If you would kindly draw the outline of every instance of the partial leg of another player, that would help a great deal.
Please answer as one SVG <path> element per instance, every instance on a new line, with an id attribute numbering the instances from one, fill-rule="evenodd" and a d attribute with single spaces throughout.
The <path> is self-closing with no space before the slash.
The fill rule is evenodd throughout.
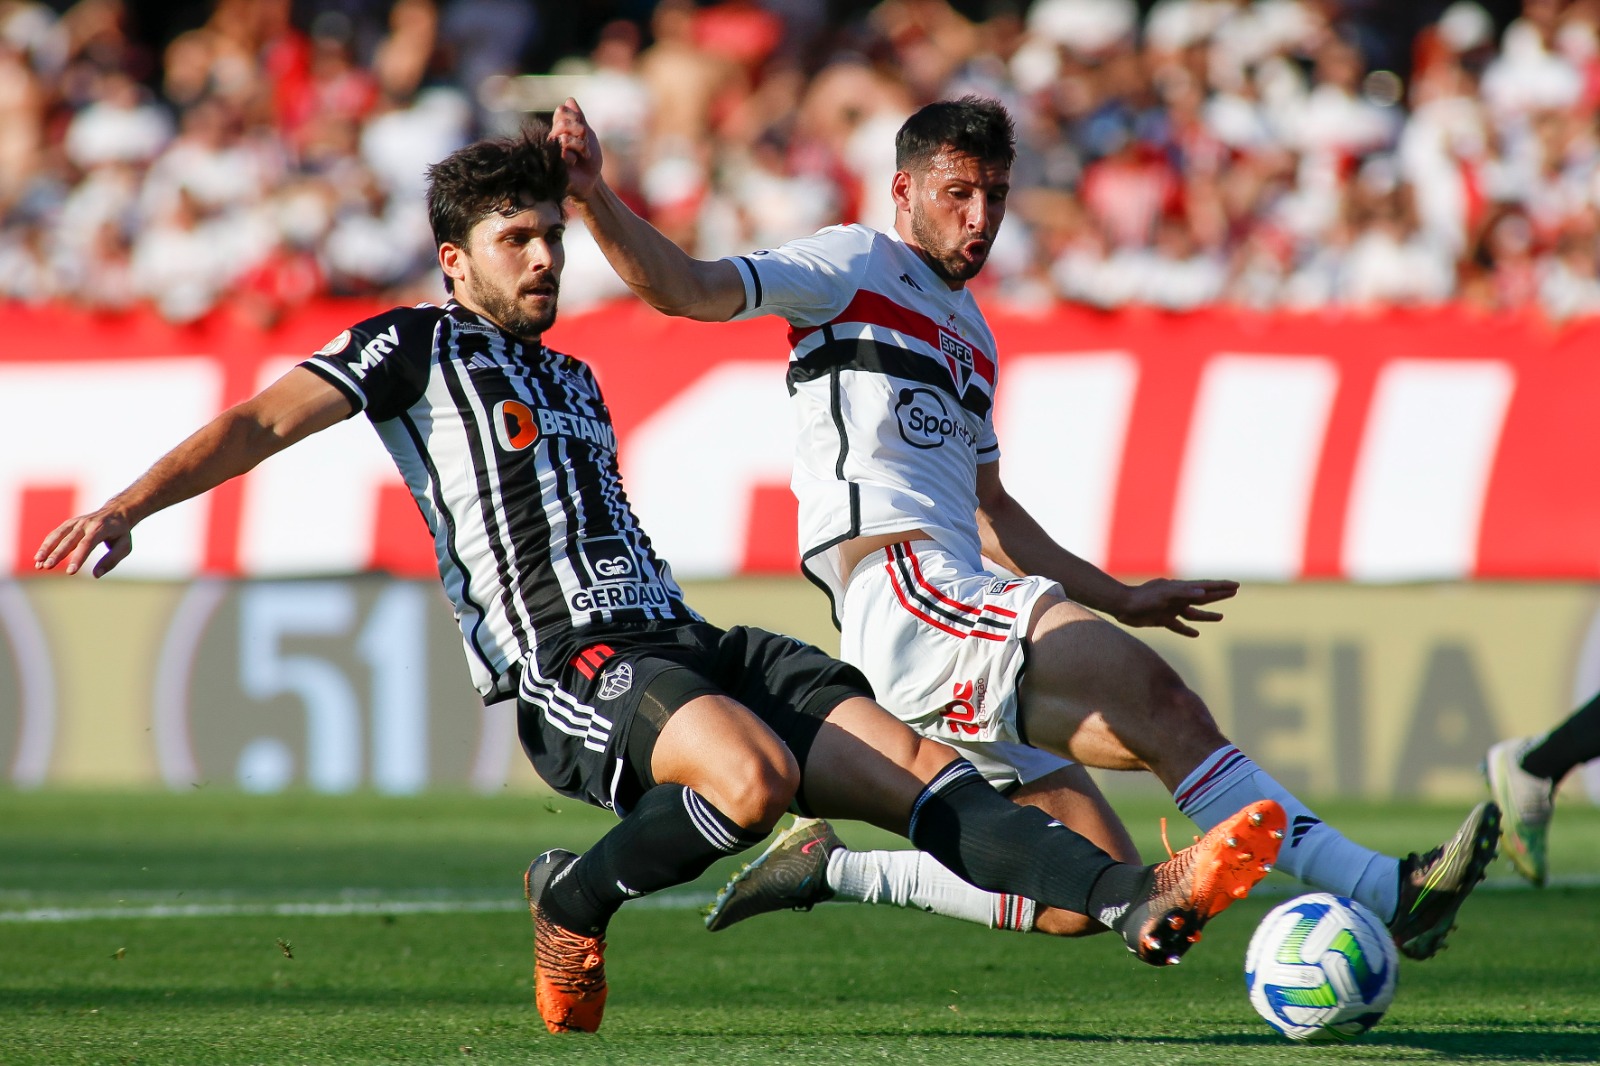
<path id="1" fill-rule="evenodd" d="M 1547 833 L 1553 811 L 1555 791 L 1563 778 L 1576 766 L 1600 757 L 1600 695 L 1596 695 L 1551 731 L 1541 736 L 1514 738 L 1500 742 L 1488 750 L 1485 768 L 1492 795 L 1504 813 L 1503 837 L 1507 855 L 1518 872 L 1534 884 L 1544 886 L 1548 876 Z"/>
<path id="2" fill-rule="evenodd" d="M 1035 612 L 1028 635 L 1033 649 L 1021 696 L 1022 727 L 1030 743 L 1093 767 L 1150 770 L 1171 791 L 1179 809 L 1206 831 L 1241 805 L 1262 799 L 1278 801 L 1288 815 L 1289 835 L 1278 858 L 1279 868 L 1316 887 L 1356 899 L 1387 921 L 1397 943 L 1410 957 L 1425 958 L 1436 952 L 1462 903 L 1493 858 L 1499 832 L 1499 810 L 1491 803 L 1474 808 L 1452 839 L 1426 854 L 1397 859 L 1355 844 L 1328 824 L 1224 737 L 1203 702 L 1152 649 L 1123 630 L 1069 601 L 1047 596 Z"/>
<path id="3" fill-rule="evenodd" d="M 1006 893 L 993 893 L 974 888 L 922 851 L 911 850 L 854 851 L 846 847 L 826 821 L 798 818 L 762 854 L 744 867 L 718 896 L 706 918 L 707 927 L 714 932 L 756 915 L 787 909 L 806 910 L 827 900 L 914 908 L 995 928 L 1073 937 L 1105 932 L 1107 927 L 1085 915 L 1036 905 L 1032 900 Z M 1070 765 L 1023 784 L 1008 796 L 1013 802 L 1037 808 L 1084 836 L 1122 863 L 1140 863 L 1138 852 L 1122 823 L 1083 767 Z"/>

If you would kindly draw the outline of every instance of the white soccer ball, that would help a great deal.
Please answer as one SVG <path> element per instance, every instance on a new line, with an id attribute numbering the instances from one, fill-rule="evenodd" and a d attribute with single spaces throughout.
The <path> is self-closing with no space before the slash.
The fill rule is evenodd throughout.
<path id="1" fill-rule="evenodd" d="M 1305 1042 L 1350 1041 L 1376 1026 L 1393 1000 L 1396 990 L 1399 964 L 1398 953 L 1385 925 L 1371 912 L 1351 899 L 1327 893 L 1314 893 L 1294 898 L 1271 909 L 1257 928 L 1247 949 L 1245 977 L 1251 1005 L 1272 1027 L 1290 1039 Z"/>

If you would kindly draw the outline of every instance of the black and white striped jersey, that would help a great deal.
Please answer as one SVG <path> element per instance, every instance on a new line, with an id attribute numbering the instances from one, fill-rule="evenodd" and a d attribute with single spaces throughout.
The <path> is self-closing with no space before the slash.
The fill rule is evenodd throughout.
<path id="1" fill-rule="evenodd" d="M 487 702 L 514 694 L 517 668 L 528 654 L 588 626 L 698 619 L 633 514 L 620 483 L 615 430 L 593 373 L 583 361 L 521 341 L 453 301 L 442 307 L 397 308 L 351 327 L 302 364 L 348 395 L 354 411 L 365 411 L 400 470 L 433 535 L 439 572 L 461 628 L 474 683 Z"/>

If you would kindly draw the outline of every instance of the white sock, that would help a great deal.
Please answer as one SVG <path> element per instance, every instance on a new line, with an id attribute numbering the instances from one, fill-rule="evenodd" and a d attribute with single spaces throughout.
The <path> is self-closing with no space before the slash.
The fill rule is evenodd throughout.
<path id="1" fill-rule="evenodd" d="M 1036 913 L 1036 902 L 1010 894 L 987 892 L 965 882 L 925 853 L 911 850 L 885 851 L 854 851 L 840 847 L 830 855 L 826 876 L 828 884 L 842 901 L 910 907 L 994 928 L 1031 931 Z"/>
<path id="2" fill-rule="evenodd" d="M 1399 860 L 1356 844 L 1325 823 L 1292 794 L 1230 743 L 1208 756 L 1176 789 L 1173 797 L 1180 810 L 1206 831 L 1248 804 L 1262 799 L 1276 800 L 1287 814 L 1286 835 L 1275 866 L 1313 887 L 1355 899 L 1388 923 L 1397 910 Z"/>

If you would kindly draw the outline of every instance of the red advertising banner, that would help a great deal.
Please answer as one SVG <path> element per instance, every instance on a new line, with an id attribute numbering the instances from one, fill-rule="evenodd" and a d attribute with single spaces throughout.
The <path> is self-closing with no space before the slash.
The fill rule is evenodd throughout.
<path id="1" fill-rule="evenodd" d="M 1199 574 L 1266 580 L 1341 578 L 1368 581 L 1470 578 L 1592 578 L 1600 575 L 1600 418 L 1600 324 L 1554 329 L 1532 319 L 1477 318 L 1458 310 L 1336 317 L 1093 312 L 1064 306 L 1039 315 L 991 311 L 1001 368 L 996 408 L 1005 483 L 1062 543 L 1117 572 Z M 323 302 L 266 332 L 223 315 L 181 328 L 144 313 L 99 318 L 59 309 L 0 308 L 0 557 L 11 574 L 28 574 L 38 540 L 63 517 L 98 504 L 216 412 L 249 396 L 376 306 Z M 783 380 L 785 325 L 775 320 L 713 326 L 666 319 L 631 301 L 563 319 L 547 339 L 597 368 L 619 433 L 628 494 L 661 551 L 685 577 L 793 571 L 795 509 L 787 490 L 791 420 Z M 359 418 L 295 446 L 229 486 L 148 520 L 120 574 L 149 577 L 314 575 L 381 570 L 412 577 L 432 573 L 432 551 L 419 517 L 375 436 Z"/>

